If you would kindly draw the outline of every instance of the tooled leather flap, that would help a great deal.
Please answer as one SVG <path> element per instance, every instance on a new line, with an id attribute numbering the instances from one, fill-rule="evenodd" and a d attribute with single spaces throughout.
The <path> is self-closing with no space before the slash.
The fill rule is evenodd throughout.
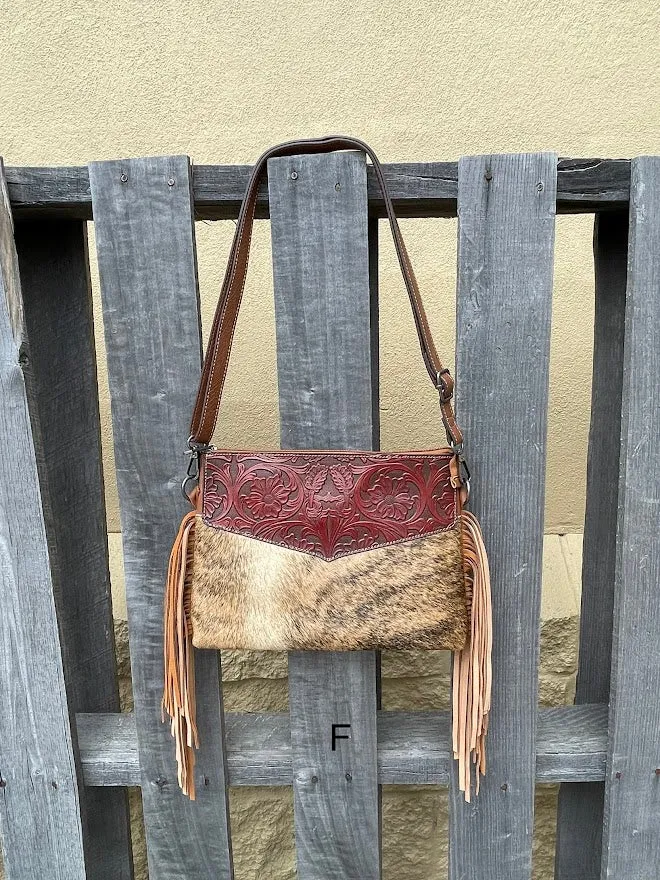
<path id="1" fill-rule="evenodd" d="M 451 472 L 452 451 L 438 453 L 302 452 L 281 452 L 263 453 L 215 451 L 204 456 L 202 515 L 208 525 L 331 560 L 343 556 L 417 538 L 453 527 L 458 515 L 457 490 L 452 487 Z"/>

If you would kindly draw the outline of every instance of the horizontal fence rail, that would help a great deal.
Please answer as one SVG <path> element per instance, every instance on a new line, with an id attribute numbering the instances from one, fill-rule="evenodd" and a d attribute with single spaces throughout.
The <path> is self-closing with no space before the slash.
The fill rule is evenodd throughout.
<path id="1" fill-rule="evenodd" d="M 379 783 L 387 785 L 448 785 L 452 760 L 450 744 L 450 721 L 448 712 L 419 712 L 379 711 L 377 715 L 377 758 Z M 546 783 L 573 782 L 600 782 L 604 781 L 607 753 L 607 705 L 584 705 L 539 710 L 535 781 Z M 226 751 L 230 786 L 291 786 L 293 781 L 290 721 L 288 713 L 226 713 Z M 81 762 L 85 784 L 92 786 L 133 786 L 141 784 L 135 720 L 131 713 L 120 714 L 78 714 L 77 723 Z"/>
<path id="2" fill-rule="evenodd" d="M 9 167 L 5 170 L 12 209 L 16 216 L 47 213 L 91 220 L 93 215 L 88 167 L 83 166 L 65 167 Z M 630 191 L 630 159 L 560 159 L 557 168 L 557 213 L 589 213 L 627 207 Z M 384 174 L 398 217 L 456 217 L 458 190 L 458 162 L 383 164 Z M 251 170 L 249 165 L 198 165 L 191 168 L 195 214 L 198 219 L 236 219 Z M 373 171 L 367 167 L 367 191 L 370 214 L 385 216 L 382 198 Z M 257 217 L 268 217 L 268 185 L 264 182 L 258 191 Z"/>

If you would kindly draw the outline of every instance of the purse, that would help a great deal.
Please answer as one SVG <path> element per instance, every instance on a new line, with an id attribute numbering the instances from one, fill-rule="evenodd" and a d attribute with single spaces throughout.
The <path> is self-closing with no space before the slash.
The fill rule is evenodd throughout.
<path id="1" fill-rule="evenodd" d="M 476 792 L 486 767 L 485 742 L 490 706 L 492 629 L 489 567 L 479 523 L 465 508 L 470 490 L 469 473 L 463 457 L 463 438 L 452 409 L 453 379 L 440 362 L 380 165 L 372 149 L 357 139 L 336 136 L 283 143 L 264 152 L 253 168 L 241 208 L 202 371 L 188 439 L 190 465 L 182 489 L 194 508 L 184 516 L 171 552 L 165 596 L 163 717 L 168 714 L 176 745 L 179 785 L 194 800 L 194 748 L 199 745 L 196 726 L 193 647 L 211 649 L 308 650 L 445 649 L 453 651 L 452 739 L 460 789 L 470 801 L 473 762 L 476 766 Z M 390 452 L 321 450 L 256 452 L 220 450 L 211 445 L 247 269 L 258 187 L 270 157 L 341 150 L 360 149 L 369 156 L 380 188 L 415 321 L 424 363 L 437 391 L 448 447 L 425 451 Z"/>

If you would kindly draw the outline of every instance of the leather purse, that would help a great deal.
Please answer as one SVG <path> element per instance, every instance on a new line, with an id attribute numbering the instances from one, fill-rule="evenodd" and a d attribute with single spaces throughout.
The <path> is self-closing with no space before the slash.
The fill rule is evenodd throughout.
<path id="1" fill-rule="evenodd" d="M 377 157 L 365 143 L 353 138 L 336 136 L 285 143 L 265 151 L 252 170 L 239 216 L 193 412 L 189 441 L 190 466 L 182 487 L 193 508 L 184 518 L 172 548 L 166 586 L 164 641 L 165 682 L 162 713 L 170 716 L 181 789 L 194 800 L 194 749 L 199 743 L 196 729 L 193 647 L 211 649 L 309 650 L 420 649 L 453 651 L 453 752 L 459 763 L 459 785 L 469 802 L 472 788 L 472 763 L 476 764 L 476 790 L 486 765 L 484 744 L 490 707 L 492 641 L 489 567 L 479 523 L 465 508 L 469 493 L 469 474 L 463 458 L 463 438 L 452 409 L 453 380 L 437 355 L 414 275 Z M 254 452 L 215 449 L 211 444 L 247 270 L 258 187 L 270 157 L 358 148 L 369 156 L 380 188 L 414 317 L 424 363 L 439 396 L 440 411 L 449 446 L 427 451 L 388 452 L 319 450 Z"/>

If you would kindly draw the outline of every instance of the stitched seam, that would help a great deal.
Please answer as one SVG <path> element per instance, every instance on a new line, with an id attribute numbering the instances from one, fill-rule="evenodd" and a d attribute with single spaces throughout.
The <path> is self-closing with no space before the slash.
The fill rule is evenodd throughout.
<path id="1" fill-rule="evenodd" d="M 411 291 L 420 316 L 420 326 L 422 337 L 427 348 L 435 350 L 435 344 L 430 345 L 424 322 L 423 313 L 423 304 L 415 282 L 412 277 L 409 277 Z M 401 232 L 397 225 L 395 233 L 395 242 L 398 236 L 400 249 L 405 256 L 404 264 L 406 268 L 403 275 L 410 271 L 406 263 L 410 264 L 410 260 Z M 433 360 L 432 355 L 429 359 Z M 438 364 L 440 362 L 438 357 Z"/>
<path id="2" fill-rule="evenodd" d="M 441 453 L 391 453 L 371 452 L 367 450 L 354 452 L 326 450 L 286 450 L 263 453 L 247 451 L 243 452 L 216 450 L 206 455 L 207 462 L 221 456 L 225 457 L 239 455 L 250 455 L 259 460 L 266 460 L 282 456 L 289 458 L 310 455 L 324 455 L 341 460 L 359 458 L 366 456 L 373 457 L 380 461 L 396 461 L 402 459 L 413 459 L 423 461 L 434 461 L 438 459 L 452 459 L 455 453 L 451 450 Z"/>
<path id="3" fill-rule="evenodd" d="M 200 428 L 203 428 L 208 407 L 208 402 L 211 392 L 213 384 L 213 376 L 220 347 L 221 334 L 223 321 L 229 304 L 231 287 L 237 266 L 237 262 L 235 262 L 230 277 L 227 288 L 227 297 L 221 312 L 218 325 L 218 337 L 214 349 L 207 389 L 205 396 L 201 419 Z M 237 254 L 240 250 L 240 248 L 243 238 L 245 228 L 242 227 L 237 246 Z"/>
<path id="4" fill-rule="evenodd" d="M 209 438 L 210 440 L 216 428 L 220 405 L 221 396 L 229 365 L 230 355 L 237 324 L 239 311 L 247 277 L 247 263 L 246 269 L 238 298 L 236 314 L 233 324 L 232 331 L 227 345 L 228 353 L 224 369 L 220 378 L 220 387 L 213 422 L 211 433 Z M 249 260 L 249 251 L 251 244 L 252 231 L 253 227 L 251 227 L 247 245 Z"/>
<path id="5" fill-rule="evenodd" d="M 410 258 L 406 248 L 401 231 L 393 211 L 393 207 L 390 202 L 388 206 L 392 213 L 388 213 L 388 217 L 396 250 L 399 257 L 403 275 L 410 295 L 411 292 L 420 317 L 420 327 L 423 340 L 427 348 L 435 348 L 434 344 L 430 347 L 422 315 L 423 311 L 423 307 L 412 273 Z M 384 192 L 386 191 L 384 180 L 380 183 Z"/>
<path id="6" fill-rule="evenodd" d="M 222 310 L 219 321 L 218 330 L 218 339 L 214 350 L 209 377 L 209 381 L 207 393 L 205 396 L 200 425 L 200 429 L 203 428 L 208 408 L 208 401 L 213 383 L 213 376 L 218 353 L 220 348 L 220 344 L 223 320 L 229 304 L 231 287 L 233 282 L 238 265 L 238 255 L 240 251 L 245 231 L 245 225 L 243 225 L 238 241 L 236 251 L 237 257 L 230 276 L 227 288 L 227 298 Z M 242 294 L 247 274 L 247 264 L 245 275 L 239 296 L 239 305 Z M 235 321 L 230 340 L 229 350 L 231 348 L 236 324 Z M 248 253 L 250 246 L 253 223 L 250 228 L 250 236 L 248 240 Z M 212 436 L 217 420 L 217 411 L 216 414 L 211 435 Z M 222 382 L 226 373 L 229 357 L 227 358 L 227 365 L 223 373 Z M 218 399 L 219 403 L 222 386 L 221 384 L 220 393 Z"/>

